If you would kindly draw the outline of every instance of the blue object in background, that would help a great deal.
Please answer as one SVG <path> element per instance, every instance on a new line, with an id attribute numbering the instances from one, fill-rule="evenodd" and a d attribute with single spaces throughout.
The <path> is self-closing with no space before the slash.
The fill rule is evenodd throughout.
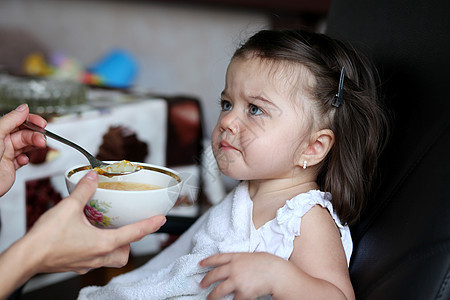
<path id="1" fill-rule="evenodd" d="M 102 84 L 109 87 L 120 88 L 127 88 L 131 86 L 136 77 L 138 69 L 137 63 L 134 57 L 128 52 L 122 49 L 115 49 L 110 52 L 98 62 L 88 68 L 89 72 L 101 78 Z"/>

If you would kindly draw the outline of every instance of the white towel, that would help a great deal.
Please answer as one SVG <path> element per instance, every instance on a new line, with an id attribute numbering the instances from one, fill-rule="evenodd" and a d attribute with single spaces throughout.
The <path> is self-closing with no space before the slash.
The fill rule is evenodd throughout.
<path id="1" fill-rule="evenodd" d="M 254 252 L 259 242 L 259 236 L 251 221 L 252 208 L 250 203 L 246 201 L 237 201 L 242 198 L 242 193 L 247 193 L 246 184 L 241 184 L 221 202 L 207 212 L 184 234 L 173 244 L 145 265 L 129 273 L 116 277 L 104 287 L 88 287 L 81 290 L 78 300 L 91 299 L 204 299 L 216 285 L 202 290 L 198 284 L 210 269 L 201 268 L 197 265 L 201 260 L 214 254 L 229 252 Z"/>

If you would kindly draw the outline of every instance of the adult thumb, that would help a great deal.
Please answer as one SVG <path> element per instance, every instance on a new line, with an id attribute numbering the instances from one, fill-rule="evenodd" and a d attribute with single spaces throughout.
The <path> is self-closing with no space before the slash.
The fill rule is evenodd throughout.
<path id="1" fill-rule="evenodd" d="M 91 171 L 85 175 L 78 183 L 75 188 L 72 192 L 69 197 L 76 199 L 84 208 L 84 204 L 85 205 L 95 192 L 98 185 L 98 181 L 97 174 L 95 171 Z"/>

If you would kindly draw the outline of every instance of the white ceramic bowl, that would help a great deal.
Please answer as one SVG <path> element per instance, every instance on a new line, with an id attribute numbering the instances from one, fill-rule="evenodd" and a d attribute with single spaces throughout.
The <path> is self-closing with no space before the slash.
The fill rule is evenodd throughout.
<path id="1" fill-rule="evenodd" d="M 142 220 L 159 214 L 166 215 L 176 202 L 182 187 L 182 180 L 179 173 L 171 169 L 144 163 L 136 163 L 144 168 L 137 172 L 132 174 L 107 178 L 109 177 L 98 175 L 99 182 L 115 181 L 141 183 L 159 186 L 161 188 L 153 190 L 133 191 L 114 190 L 101 188 L 97 188 L 96 192 L 91 198 L 85 208 L 85 213 L 90 222 L 98 227 L 105 228 L 115 228 Z M 90 169 L 90 165 L 79 165 L 69 169 L 65 173 L 65 181 L 70 194 L 73 190 L 78 182 Z"/>

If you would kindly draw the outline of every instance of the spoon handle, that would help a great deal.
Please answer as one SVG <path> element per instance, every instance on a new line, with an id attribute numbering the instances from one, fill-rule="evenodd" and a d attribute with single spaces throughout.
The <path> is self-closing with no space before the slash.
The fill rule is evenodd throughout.
<path id="1" fill-rule="evenodd" d="M 60 136 L 32 123 L 27 120 L 23 123 L 27 128 L 28 128 L 32 130 L 43 134 L 56 140 L 74 148 L 79 151 L 88 159 L 90 163 L 93 168 L 98 167 L 105 164 L 103 162 L 97 159 L 92 155 L 84 149 L 78 145 Z"/>

